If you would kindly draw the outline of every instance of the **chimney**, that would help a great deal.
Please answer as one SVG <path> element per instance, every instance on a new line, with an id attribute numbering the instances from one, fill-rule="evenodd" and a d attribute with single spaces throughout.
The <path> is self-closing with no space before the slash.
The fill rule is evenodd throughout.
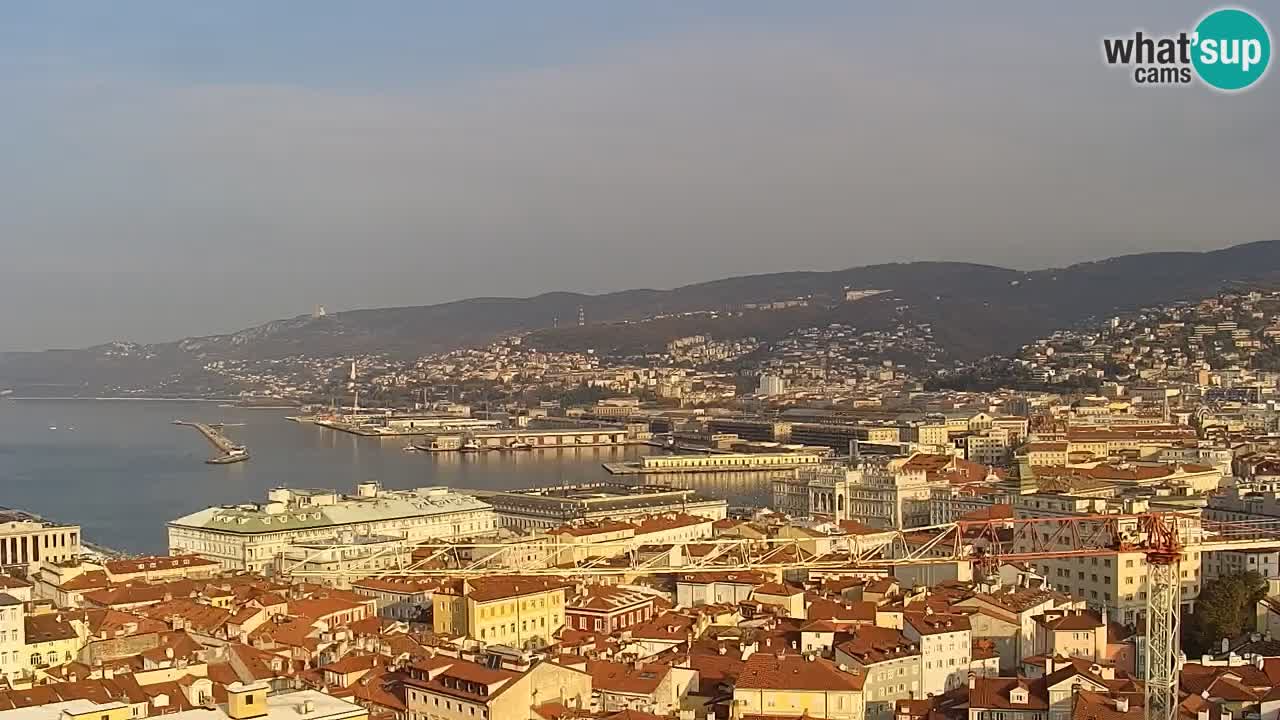
<path id="1" fill-rule="evenodd" d="M 972 690 L 976 687 L 976 673 L 972 672 L 968 672 L 968 688 Z"/>
<path id="2" fill-rule="evenodd" d="M 1122 696 L 1115 698 L 1115 706 L 1118 713 L 1127 713 L 1129 710 L 1129 701 L 1127 697 Z"/>

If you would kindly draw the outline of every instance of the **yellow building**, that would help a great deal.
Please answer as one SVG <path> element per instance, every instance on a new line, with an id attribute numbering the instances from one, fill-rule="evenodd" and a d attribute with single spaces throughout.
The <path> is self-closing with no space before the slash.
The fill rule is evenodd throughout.
<path id="1" fill-rule="evenodd" d="M 732 718 L 756 715 L 775 717 L 802 717 L 835 720 L 863 720 L 865 713 L 863 690 L 865 676 L 860 669 L 843 670 L 829 660 L 814 655 L 778 654 L 759 652 L 749 658 L 734 688 Z"/>
<path id="2" fill-rule="evenodd" d="M 1068 464 L 1068 443 L 1064 441 L 1042 441 L 1029 443 L 1024 447 L 1028 463 L 1033 467 L 1064 466 Z"/>
<path id="3" fill-rule="evenodd" d="M 433 595 L 433 628 L 436 633 L 466 637 L 489 644 L 499 644 L 521 649 L 545 647 L 551 643 L 556 632 L 563 626 L 566 596 L 569 584 L 554 578 L 519 576 L 498 576 L 460 580 L 446 585 Z"/>
<path id="4" fill-rule="evenodd" d="M 441 655 L 416 661 L 408 669 L 409 678 L 405 680 L 405 701 L 412 718 L 424 720 L 530 720 L 543 717 L 534 711 L 534 707 L 547 703 L 558 703 L 569 709 L 586 709 L 591 702 L 592 678 L 585 672 L 549 662 L 538 663 L 524 671 L 490 667 Z"/>
<path id="5" fill-rule="evenodd" d="M 949 445 L 950 432 L 947 425 L 943 424 L 931 424 L 917 426 L 917 442 L 922 445 L 945 447 Z"/>
<path id="6" fill-rule="evenodd" d="M 59 612 L 44 612 L 26 616 L 24 623 L 25 646 L 22 652 L 28 669 L 35 670 L 68 663 L 76 659 L 81 648 L 86 643 L 87 629 L 81 621 L 69 619 Z"/>

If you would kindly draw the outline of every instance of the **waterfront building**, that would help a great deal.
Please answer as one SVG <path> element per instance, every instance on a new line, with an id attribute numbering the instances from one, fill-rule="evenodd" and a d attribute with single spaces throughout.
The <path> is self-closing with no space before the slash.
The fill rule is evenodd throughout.
<path id="1" fill-rule="evenodd" d="M 509 491 L 478 492 L 477 497 L 490 504 L 502 526 L 515 529 L 550 529 L 577 521 L 624 521 L 644 516 L 680 512 L 716 520 L 727 517 L 727 501 L 703 496 L 692 490 L 655 485 L 630 485 L 619 483 L 597 483 L 562 487 L 548 487 Z"/>
<path id="2" fill-rule="evenodd" d="M 791 468 L 817 464 L 823 461 L 825 454 L 818 454 L 785 452 L 783 453 L 726 453 L 706 455 L 647 455 L 640 458 L 639 469 L 649 472 L 674 472 L 713 469 L 740 469 L 747 470 L 777 468 Z"/>
<path id="3" fill-rule="evenodd" d="M 211 507 L 168 522 L 169 545 L 171 554 L 193 554 L 220 563 L 223 570 L 241 570 L 269 574 L 275 571 L 279 559 L 290 547 L 330 538 L 353 543 L 360 537 L 389 536 L 411 541 L 452 540 L 493 531 L 498 523 L 491 506 L 473 496 L 454 492 L 442 486 L 400 491 L 384 491 L 374 482 L 361 483 L 353 497 L 330 490 L 306 490 L 278 488 L 269 491 L 267 503 Z"/>
<path id="4" fill-rule="evenodd" d="M 19 510 L 0 508 L 0 568 L 17 571 L 24 576 L 39 568 L 42 560 L 67 561 L 77 558 L 81 551 L 79 526 L 51 522 Z"/>

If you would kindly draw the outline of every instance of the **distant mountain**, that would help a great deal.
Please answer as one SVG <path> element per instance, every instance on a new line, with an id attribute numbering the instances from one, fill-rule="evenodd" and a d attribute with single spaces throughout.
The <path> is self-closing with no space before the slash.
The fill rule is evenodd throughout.
<path id="1" fill-rule="evenodd" d="M 730 278 L 667 290 L 634 290 L 598 295 L 555 292 L 528 298 L 478 298 L 428 306 L 360 310 L 279 320 L 231 334 L 188 338 L 174 342 L 148 345 L 114 343 L 76 350 L 0 354 L 0 386 L 47 395 L 100 393 L 106 387 L 150 387 L 167 378 L 186 392 L 214 393 L 229 390 L 201 369 L 214 360 L 342 355 L 378 351 L 407 356 L 482 344 L 512 333 L 531 332 L 537 347 L 629 352 L 658 348 L 671 338 L 702 332 L 726 338 L 750 335 L 768 339 L 814 324 L 843 322 L 867 329 L 890 326 L 902 320 L 932 323 L 935 337 L 956 359 L 1008 351 L 1042 334 L 1098 316 L 1212 294 L 1232 284 L 1280 284 L 1280 240 L 1241 245 L 1212 252 L 1147 253 L 1030 272 L 968 263 L 920 262 L 875 265 L 828 272 L 786 272 Z M 808 297 L 806 306 L 761 311 L 748 306 Z M 887 291 L 855 302 L 844 302 L 846 288 Z M 736 310 L 732 316 L 682 313 Z M 579 307 L 585 310 L 588 325 L 577 327 Z"/>

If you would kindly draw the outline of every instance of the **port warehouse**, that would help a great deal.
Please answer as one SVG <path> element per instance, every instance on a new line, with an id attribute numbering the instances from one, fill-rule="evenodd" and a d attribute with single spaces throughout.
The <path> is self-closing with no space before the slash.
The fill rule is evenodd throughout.
<path id="1" fill-rule="evenodd" d="M 758 469 L 774 467 L 794 468 L 804 465 L 816 465 L 824 459 L 825 455 L 787 452 L 785 453 L 739 453 L 698 456 L 683 455 L 663 456 L 642 456 L 639 461 L 639 468 L 643 470 L 660 470 L 677 471 L 703 469 Z"/>
<path id="2" fill-rule="evenodd" d="M 534 447 L 555 447 L 621 445 L 637 441 L 634 434 L 626 429 L 595 428 L 587 430 L 498 430 L 469 433 L 449 433 L 431 434 L 431 450 L 459 450 L 467 441 L 474 442 L 479 448 L 504 448 L 516 443 L 526 443 Z"/>
<path id="3" fill-rule="evenodd" d="M 838 451 L 846 450 L 854 440 L 864 444 L 861 451 L 875 453 L 879 452 L 894 453 L 899 452 L 902 439 L 901 429 L 896 426 L 867 426 L 796 422 L 781 422 L 735 418 L 717 418 L 709 421 L 708 426 L 712 432 L 735 434 L 746 440 L 779 442 L 829 447 Z"/>

